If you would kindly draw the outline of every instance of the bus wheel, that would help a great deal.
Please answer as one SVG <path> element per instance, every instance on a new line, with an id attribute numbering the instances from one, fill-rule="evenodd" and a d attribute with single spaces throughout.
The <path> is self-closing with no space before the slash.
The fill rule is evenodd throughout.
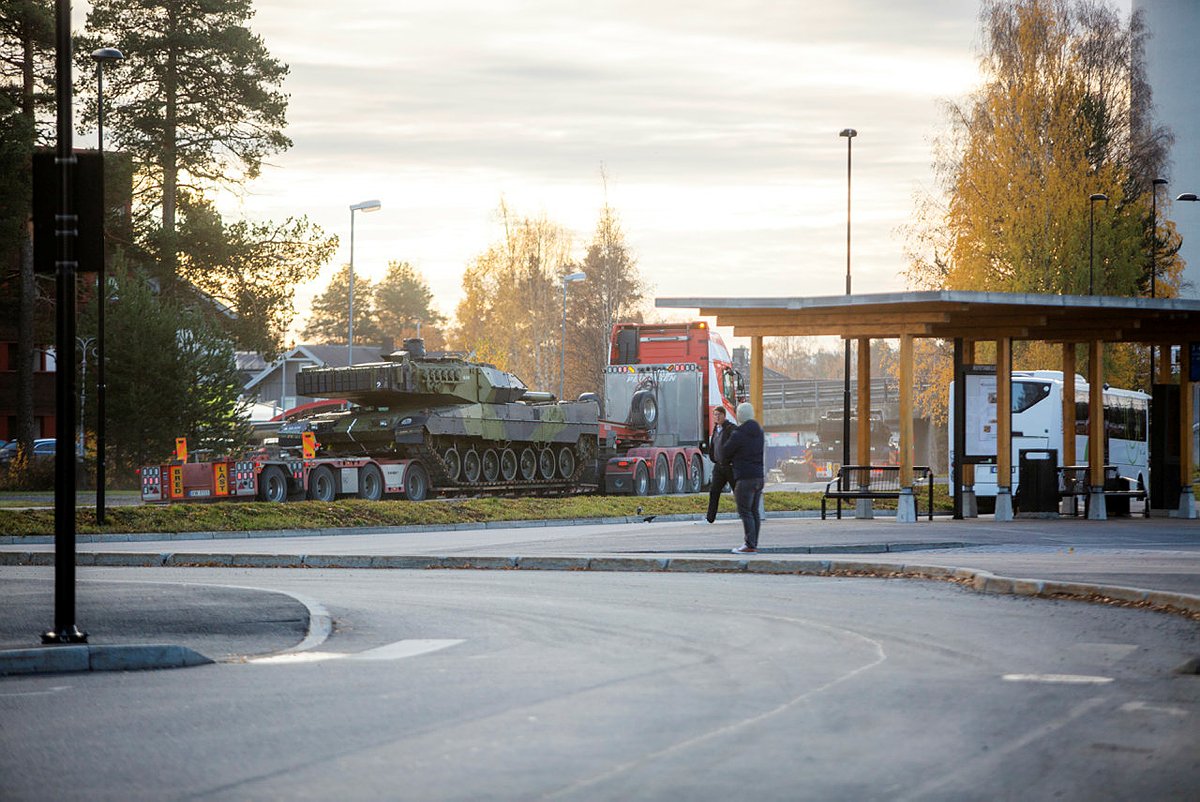
<path id="1" fill-rule="evenodd" d="M 404 474 L 403 486 L 406 499 L 412 501 L 423 501 L 428 498 L 430 487 L 428 475 L 423 466 L 418 462 L 410 462 Z"/>
<path id="2" fill-rule="evenodd" d="M 334 501 L 336 494 L 335 482 L 332 470 L 327 466 L 322 465 L 318 467 L 311 473 L 309 478 L 308 497 L 312 500 L 324 502 Z"/>
<path id="3" fill-rule="evenodd" d="M 287 500 L 288 492 L 288 483 L 287 478 L 282 468 L 276 465 L 269 465 L 263 469 L 259 477 L 258 488 L 259 499 L 266 502 L 279 503 Z"/>

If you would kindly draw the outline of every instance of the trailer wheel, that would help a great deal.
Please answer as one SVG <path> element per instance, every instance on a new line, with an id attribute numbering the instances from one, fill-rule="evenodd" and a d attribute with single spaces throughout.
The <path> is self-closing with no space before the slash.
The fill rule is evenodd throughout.
<path id="1" fill-rule="evenodd" d="M 405 471 L 403 483 L 405 499 L 412 501 L 423 501 L 427 499 L 430 491 L 430 484 L 427 472 L 419 462 L 411 462 Z"/>
<path id="2" fill-rule="evenodd" d="M 286 475 L 281 467 L 274 465 L 269 465 L 263 469 L 259 477 L 258 494 L 260 500 L 273 503 L 278 503 L 286 501 L 288 496 L 288 483 Z"/>
<path id="3" fill-rule="evenodd" d="M 703 467 L 701 457 L 694 454 L 690 461 L 688 474 L 687 493 L 697 493 L 701 492 L 703 484 Z"/>
<path id="4" fill-rule="evenodd" d="M 683 455 L 676 455 L 673 464 L 672 487 L 672 492 L 676 494 L 683 494 L 687 489 L 687 464 Z"/>
<path id="5" fill-rule="evenodd" d="M 309 479 L 308 495 L 309 499 L 324 502 L 330 502 L 334 500 L 336 495 L 336 487 L 333 472 L 328 466 L 322 465 L 313 470 Z"/>
<path id="6" fill-rule="evenodd" d="M 633 496 L 645 496 L 649 494 L 650 484 L 648 470 L 644 462 L 639 462 L 634 471 L 632 487 Z"/>
<path id="7" fill-rule="evenodd" d="M 654 494 L 659 495 L 664 495 L 668 493 L 669 485 L 669 468 L 667 459 L 665 455 L 659 454 L 655 462 L 654 481 Z"/>
<path id="8" fill-rule="evenodd" d="M 360 469 L 358 498 L 375 502 L 382 498 L 384 491 L 384 486 L 382 473 L 379 467 L 373 464 L 369 464 Z"/>

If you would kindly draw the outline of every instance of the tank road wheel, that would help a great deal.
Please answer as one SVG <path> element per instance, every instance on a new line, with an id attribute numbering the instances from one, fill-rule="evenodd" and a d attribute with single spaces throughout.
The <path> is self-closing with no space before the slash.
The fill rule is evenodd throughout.
<path id="1" fill-rule="evenodd" d="M 462 460 L 458 450 L 452 446 L 447 448 L 442 452 L 441 456 L 445 466 L 447 477 L 451 482 L 457 482 L 460 476 L 462 467 Z"/>
<path id="2" fill-rule="evenodd" d="M 697 493 L 701 492 L 703 484 L 703 469 L 701 457 L 698 455 L 693 455 L 690 461 L 690 465 L 688 473 L 688 482 L 687 493 Z"/>
<path id="3" fill-rule="evenodd" d="M 576 460 L 574 452 L 571 446 L 562 446 L 558 452 L 557 459 L 559 478 L 565 480 L 569 480 L 575 472 L 576 466 Z"/>
<path id="4" fill-rule="evenodd" d="M 664 495 L 668 493 L 669 485 L 669 467 L 667 459 L 665 455 L 659 454 L 655 462 L 655 468 L 653 480 L 654 486 L 653 491 L 655 495 Z"/>
<path id="5" fill-rule="evenodd" d="M 682 494 L 686 492 L 687 488 L 687 468 L 686 461 L 683 455 L 677 455 L 673 461 L 672 482 L 672 488 L 670 492 L 677 494 Z"/>
<path id="6" fill-rule="evenodd" d="M 511 482 L 516 478 L 518 470 L 518 459 L 515 451 L 511 448 L 504 448 L 500 454 L 500 475 L 503 481 L 507 482 Z"/>
<path id="7" fill-rule="evenodd" d="M 462 461 L 462 473 L 464 481 L 470 484 L 478 483 L 481 472 L 481 460 L 477 451 L 472 448 L 463 454 Z"/>
<path id="8" fill-rule="evenodd" d="M 487 449 L 482 456 L 482 473 L 484 481 L 488 483 L 492 483 L 496 481 L 500 472 L 500 460 L 499 455 L 495 449 Z"/>
<path id="9" fill-rule="evenodd" d="M 258 486 L 258 495 L 259 499 L 266 502 L 277 503 L 286 501 L 288 496 L 288 479 L 282 468 L 276 465 L 269 465 L 263 469 L 259 477 Z"/>
<path id="10" fill-rule="evenodd" d="M 428 474 L 422 464 L 416 461 L 409 463 L 404 473 L 403 483 L 404 495 L 407 500 L 414 501 L 424 501 L 429 497 L 430 483 Z"/>
<path id="11" fill-rule="evenodd" d="M 555 475 L 556 463 L 556 459 L 552 450 L 547 447 L 539 450 L 538 457 L 538 469 L 540 478 L 548 481 L 553 479 Z"/>
<path id="12" fill-rule="evenodd" d="M 635 468 L 633 477 L 632 488 L 633 495 L 638 496 L 645 496 L 649 494 L 650 484 L 648 470 L 644 462 L 639 462 Z"/>
<path id="13" fill-rule="evenodd" d="M 333 472 L 328 466 L 322 465 L 312 471 L 309 478 L 308 499 L 324 502 L 330 502 L 334 500 L 336 495 L 336 487 Z"/>
<path id="14" fill-rule="evenodd" d="M 527 447 L 522 450 L 519 460 L 519 470 L 521 478 L 525 481 L 533 481 L 536 475 L 538 459 L 534 451 L 531 447 Z"/>
<path id="15" fill-rule="evenodd" d="M 382 473 L 379 467 L 373 464 L 368 464 L 359 471 L 359 482 L 358 497 L 365 500 L 374 501 L 380 500 L 384 493 L 384 483 Z"/>

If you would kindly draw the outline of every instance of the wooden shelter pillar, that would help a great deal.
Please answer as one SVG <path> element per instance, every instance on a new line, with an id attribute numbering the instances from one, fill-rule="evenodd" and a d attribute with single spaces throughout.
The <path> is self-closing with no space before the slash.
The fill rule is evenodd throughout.
<path id="1" fill-rule="evenodd" d="M 764 383 L 763 336 L 753 336 L 751 340 L 750 367 L 750 401 L 760 421 L 764 419 L 763 401 Z"/>
<path id="2" fill-rule="evenodd" d="M 994 521 L 1012 521 L 1014 516 L 1012 496 L 1012 442 L 1011 419 L 1012 371 L 1011 338 L 1003 337 L 996 340 L 996 351 L 997 479 L 997 493 L 995 501 Z"/>
<path id="3" fill-rule="evenodd" d="M 976 475 L 976 467 L 974 463 L 961 465 L 961 478 L 962 514 L 964 519 L 971 518 L 978 518 L 978 506 L 974 488 Z M 963 347 L 963 359 L 965 364 L 974 365 L 976 360 L 976 341 L 964 338 Z M 966 426 L 966 421 L 956 422 L 957 426 Z"/>
<path id="4" fill-rule="evenodd" d="M 1063 375 L 1062 396 L 1062 444 L 1059 464 L 1063 466 L 1077 466 L 1076 439 L 1076 391 L 1074 378 L 1077 371 L 1076 343 L 1062 343 L 1062 371 Z M 1076 506 L 1075 496 L 1062 499 L 1060 506 L 1060 514 L 1076 513 Z M 1072 477 L 1075 472 L 1068 472 Z"/>
<path id="5" fill-rule="evenodd" d="M 871 465 L 871 369 L 870 338 L 862 337 L 857 340 L 857 451 L 856 460 L 859 465 Z M 869 498 L 857 499 L 855 518 L 868 519 L 873 518 L 873 500 Z M 860 484 L 866 485 L 869 481 L 869 475 L 860 477 Z"/>
<path id="6" fill-rule="evenodd" d="M 899 421 L 900 469 L 900 496 L 898 500 L 896 519 L 897 523 L 915 523 L 917 519 L 914 490 L 914 456 L 913 424 L 914 402 L 914 337 L 910 334 L 902 334 L 900 338 Z"/>
<path id="7" fill-rule="evenodd" d="M 1180 417 L 1180 476 L 1181 488 L 1179 506 L 1175 516 L 1181 518 L 1193 519 L 1197 517 L 1197 509 L 1192 482 L 1194 468 L 1193 451 L 1193 385 L 1190 379 L 1188 352 L 1188 343 L 1183 343 L 1180 352 L 1179 395 Z"/>
<path id="8" fill-rule="evenodd" d="M 1089 485 L 1088 512 L 1087 516 L 1089 520 L 1107 520 L 1104 492 L 1105 468 L 1104 459 L 1105 425 L 1103 401 L 1104 376 L 1103 371 L 1103 342 L 1099 340 L 1092 340 L 1089 345 L 1088 380 L 1089 384 L 1088 467 Z"/>

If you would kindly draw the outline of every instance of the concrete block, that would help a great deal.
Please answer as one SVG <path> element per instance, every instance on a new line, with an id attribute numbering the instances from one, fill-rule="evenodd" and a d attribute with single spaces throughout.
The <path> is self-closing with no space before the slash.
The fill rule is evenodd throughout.
<path id="1" fill-rule="evenodd" d="M 194 553 L 172 553 L 163 565 L 173 566 L 231 567 L 232 555 L 228 554 Z"/>
<path id="2" fill-rule="evenodd" d="M 1171 606 L 1176 608 L 1193 612 L 1200 612 L 1200 597 L 1181 593 L 1161 591 L 1149 591 L 1145 600 L 1157 605 Z"/>
<path id="3" fill-rule="evenodd" d="M 992 576 L 982 577 L 982 588 L 977 581 L 976 587 L 986 593 L 1006 595 L 1014 593 L 1014 585 L 1012 579 L 1005 577 Z"/>
<path id="4" fill-rule="evenodd" d="M 1141 602 L 1146 601 L 1148 592 L 1143 589 L 1114 586 L 1100 585 L 1100 595 L 1117 600 L 1133 602 Z"/>
<path id="5" fill-rule="evenodd" d="M 753 560 L 715 558 L 672 558 L 667 561 L 666 570 L 677 572 L 743 572 Z"/>
<path id="6" fill-rule="evenodd" d="M 914 565 L 906 564 L 902 567 L 907 574 L 934 579 L 942 579 L 954 576 L 956 569 L 951 567 L 926 565 Z"/>
<path id="7" fill-rule="evenodd" d="M 896 573 L 902 570 L 903 566 L 901 563 L 874 562 L 862 561 L 832 561 L 830 565 L 832 572 L 843 571 L 866 572 L 885 574 Z"/>
<path id="8" fill-rule="evenodd" d="M 273 554 L 234 554 L 231 558 L 231 567 L 260 568 L 298 568 L 303 567 L 303 559 L 300 555 Z"/>
<path id="9" fill-rule="evenodd" d="M 176 645 L 164 644 L 146 644 L 144 645 L 94 645 L 89 647 L 90 669 L 94 671 L 115 671 L 144 670 L 185 667 L 212 663 L 212 660 L 188 648 Z"/>
<path id="10" fill-rule="evenodd" d="M 845 545 L 815 546 L 808 548 L 808 553 L 815 554 L 872 554 L 887 553 L 888 549 L 887 544 L 847 544 Z"/>
<path id="11" fill-rule="evenodd" d="M 302 564 L 307 568 L 333 568 L 340 569 L 371 568 L 373 557 L 369 555 L 321 555 L 304 555 Z"/>
<path id="12" fill-rule="evenodd" d="M 756 559 L 746 561 L 746 572 L 751 573 L 822 575 L 828 574 L 831 569 L 831 562 L 822 560 L 794 560 Z"/>
<path id="13" fill-rule="evenodd" d="M 63 645 L 36 648 L 0 650 L 0 675 L 40 673 L 77 672 L 89 670 L 88 645 Z"/>
<path id="14" fill-rule="evenodd" d="M 1101 587 L 1093 584 L 1047 580 L 1043 584 L 1043 593 L 1047 595 L 1061 595 L 1079 597 L 1099 594 Z"/>
<path id="15" fill-rule="evenodd" d="M 508 570 L 516 568 L 517 559 L 513 557 L 459 556 L 446 556 L 440 558 L 437 567 L 449 569 L 503 570 Z"/>
<path id="16" fill-rule="evenodd" d="M 1012 580 L 1012 592 L 1017 595 L 1028 596 L 1037 596 L 1041 594 L 1043 585 L 1042 581 L 1031 579 L 1022 579 L 1018 578 Z"/>
<path id="17" fill-rule="evenodd" d="M 94 561 L 92 565 L 104 567 L 158 567 L 163 565 L 163 555 L 159 554 L 125 553 L 109 552 L 96 552 L 94 556 Z"/>
<path id="18" fill-rule="evenodd" d="M 438 567 L 439 558 L 431 556 L 415 556 L 382 555 L 372 557 L 369 567 L 380 569 L 423 570 Z"/>
<path id="19" fill-rule="evenodd" d="M 523 570 L 546 570 L 569 571 L 574 570 L 579 571 L 588 569 L 590 560 L 586 557 L 539 557 L 517 557 L 516 568 Z"/>
<path id="20" fill-rule="evenodd" d="M 665 558 L 656 558 L 634 557 L 630 558 L 616 557 L 600 557 L 590 559 L 587 570 L 596 571 L 621 572 L 660 571 L 665 570 L 669 561 Z"/>

